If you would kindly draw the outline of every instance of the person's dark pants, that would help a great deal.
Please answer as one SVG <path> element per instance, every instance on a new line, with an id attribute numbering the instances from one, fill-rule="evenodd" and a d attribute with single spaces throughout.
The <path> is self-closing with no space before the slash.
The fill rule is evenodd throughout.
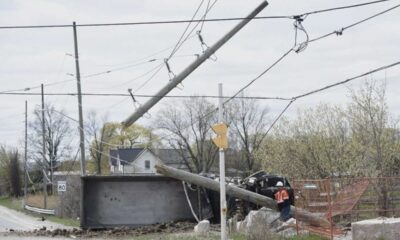
<path id="1" fill-rule="evenodd" d="M 282 207 L 281 211 L 280 218 L 282 221 L 286 221 L 291 217 L 290 212 L 290 205 L 285 205 L 287 206 Z"/>

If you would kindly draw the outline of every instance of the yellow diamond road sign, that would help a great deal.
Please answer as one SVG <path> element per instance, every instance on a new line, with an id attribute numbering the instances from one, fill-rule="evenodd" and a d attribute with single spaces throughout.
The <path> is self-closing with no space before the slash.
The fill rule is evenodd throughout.
<path id="1" fill-rule="evenodd" d="M 224 123 L 219 123 L 221 124 L 216 124 L 211 127 L 213 131 L 217 134 L 217 137 L 212 139 L 212 140 L 217 147 L 222 148 L 228 148 L 228 144 L 227 133 L 228 128 L 226 124 Z"/>

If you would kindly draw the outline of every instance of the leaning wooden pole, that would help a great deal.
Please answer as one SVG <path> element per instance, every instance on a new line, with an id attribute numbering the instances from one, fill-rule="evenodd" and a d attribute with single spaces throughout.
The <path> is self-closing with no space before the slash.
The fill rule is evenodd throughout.
<path id="1" fill-rule="evenodd" d="M 215 191 L 219 192 L 220 190 L 219 182 L 213 180 L 199 175 L 180 170 L 160 164 L 154 165 L 158 173 L 173 178 L 186 182 L 200 186 Z M 277 210 L 277 205 L 275 200 L 265 196 L 234 186 L 226 185 L 226 194 L 234 197 L 238 198 L 272 209 Z M 301 221 L 303 221 L 315 226 L 329 227 L 330 225 L 328 220 L 320 216 L 307 211 L 302 209 L 296 208 L 292 205 L 291 208 L 292 212 L 296 211 L 296 218 Z"/>
<path id="2" fill-rule="evenodd" d="M 219 40 L 209 48 L 201 55 L 188 66 L 184 70 L 169 81 L 165 81 L 168 83 L 160 90 L 151 98 L 141 106 L 122 123 L 125 129 L 131 125 L 148 111 L 166 95 L 177 86 L 204 62 L 237 33 L 268 5 L 268 1 L 264 1 L 246 17 L 240 22 L 231 30 L 227 33 Z"/>

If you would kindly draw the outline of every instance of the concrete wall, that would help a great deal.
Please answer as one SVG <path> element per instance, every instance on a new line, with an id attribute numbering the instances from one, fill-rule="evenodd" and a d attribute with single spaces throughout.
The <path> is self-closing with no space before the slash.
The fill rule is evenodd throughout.
<path id="1" fill-rule="evenodd" d="M 184 194 L 183 187 L 181 182 L 170 178 L 153 175 L 149 176 L 90 176 L 82 178 L 83 184 L 83 204 L 84 202 L 83 216 L 81 219 L 81 226 L 84 228 L 105 228 L 125 226 L 138 226 L 184 220 L 194 220 Z M 196 207 L 197 192 L 189 191 L 192 204 Z M 204 215 L 210 217 L 212 216 L 210 207 L 208 206 Z"/>
<path id="2" fill-rule="evenodd" d="M 387 240 L 400 240 L 400 218 L 378 218 L 376 219 L 371 219 L 352 223 L 352 240 L 378 240 L 382 239 Z"/>
<path id="3" fill-rule="evenodd" d="M 54 175 L 54 194 L 59 196 L 59 198 L 55 212 L 57 216 L 61 217 L 76 218 L 80 216 L 80 202 L 81 182 L 80 175 L 64 175 L 58 176 Z M 66 181 L 66 191 L 58 193 L 57 190 L 57 181 Z"/>

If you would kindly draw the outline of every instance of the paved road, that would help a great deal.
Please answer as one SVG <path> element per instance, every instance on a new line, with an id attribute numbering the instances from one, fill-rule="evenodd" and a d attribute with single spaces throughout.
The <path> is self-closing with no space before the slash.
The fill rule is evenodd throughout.
<path id="1" fill-rule="evenodd" d="M 33 217 L 23 213 L 1 206 L 0 207 L 0 232 L 9 232 L 11 228 L 16 231 L 29 231 L 42 228 L 43 226 L 50 230 L 57 228 L 69 228 L 63 225 L 54 223 L 47 221 L 42 221 L 38 218 Z"/>

